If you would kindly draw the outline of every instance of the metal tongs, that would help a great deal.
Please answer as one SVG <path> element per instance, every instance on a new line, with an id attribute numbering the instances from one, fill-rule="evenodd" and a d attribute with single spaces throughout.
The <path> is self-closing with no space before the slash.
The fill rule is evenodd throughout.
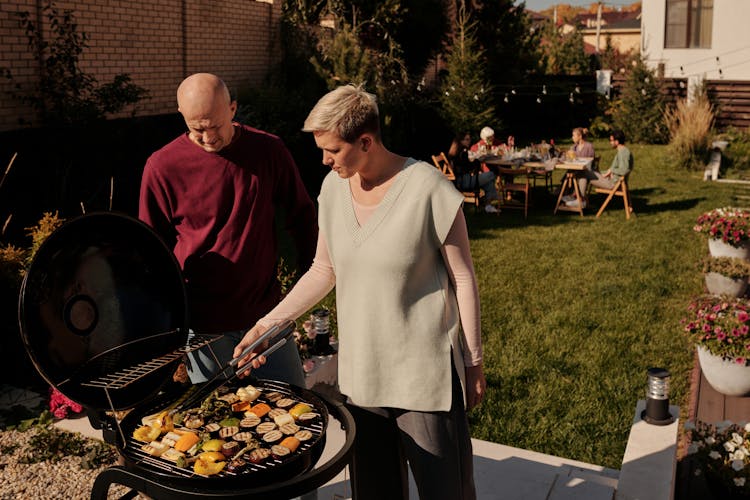
<path id="1" fill-rule="evenodd" d="M 210 393 L 233 380 L 243 373 L 253 367 L 249 362 L 224 379 L 225 372 L 231 368 L 235 368 L 240 361 L 265 342 L 268 342 L 268 346 L 263 352 L 257 355 L 267 357 L 282 347 L 291 339 L 296 325 L 293 320 L 286 320 L 271 327 L 259 337 L 237 357 L 231 360 L 210 379 L 199 388 L 195 392 L 173 409 L 171 413 L 191 408 L 197 403 L 201 402 Z"/>

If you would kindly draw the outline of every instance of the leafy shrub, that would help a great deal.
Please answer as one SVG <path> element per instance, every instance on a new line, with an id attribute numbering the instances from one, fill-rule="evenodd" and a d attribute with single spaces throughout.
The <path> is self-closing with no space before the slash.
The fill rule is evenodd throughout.
<path id="1" fill-rule="evenodd" d="M 698 94 L 694 100 L 689 103 L 684 98 L 678 101 L 676 107 L 667 109 L 665 117 L 670 137 L 670 142 L 668 148 L 669 153 L 678 166 L 686 168 L 702 168 L 708 155 L 710 135 L 714 120 L 714 112 L 708 97 L 704 94 Z"/>
<path id="2" fill-rule="evenodd" d="M 718 140 L 726 140 L 729 144 L 727 148 L 722 154 L 722 167 L 741 171 L 750 170 L 750 129 L 743 130 L 729 127 L 724 133 L 720 134 L 715 138 Z"/>
<path id="3" fill-rule="evenodd" d="M 148 90 L 133 83 L 128 74 L 116 74 L 112 82 L 99 84 L 94 76 L 81 70 L 79 66 L 79 57 L 88 45 L 89 35 L 79 30 L 73 10 L 66 9 L 61 12 L 56 8 L 54 2 L 50 2 L 41 9 L 46 15 L 51 36 L 44 36 L 42 25 L 36 22 L 36 15 L 26 11 L 16 13 L 28 41 L 28 46 L 38 63 L 40 73 L 34 88 L 30 90 L 22 90 L 20 84 L 15 83 L 14 97 L 32 106 L 46 124 L 67 124 L 82 123 L 103 118 L 106 113 L 116 113 L 127 105 L 137 103 L 148 95 Z M 0 68 L 5 77 L 12 81 L 14 77 L 8 68 Z"/>

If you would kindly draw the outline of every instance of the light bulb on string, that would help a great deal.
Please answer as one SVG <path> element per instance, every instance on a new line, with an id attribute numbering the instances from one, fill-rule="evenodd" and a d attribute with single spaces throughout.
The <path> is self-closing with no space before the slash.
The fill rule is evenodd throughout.
<path id="1" fill-rule="evenodd" d="M 548 94 L 547 93 L 546 85 L 543 85 L 542 94 L 544 95 Z"/>
<path id="2" fill-rule="evenodd" d="M 538 96 L 536 99 L 536 102 L 539 104 L 541 104 L 542 100 L 541 101 L 541 97 Z"/>
<path id="3" fill-rule="evenodd" d="M 643 96 L 646 96 L 647 94 L 647 92 L 645 88 L 641 89 L 641 92 Z"/>
<path id="4" fill-rule="evenodd" d="M 580 86 L 578 85 L 576 85 L 574 91 L 575 89 L 575 93 L 580 94 L 581 92 Z"/>
<path id="5" fill-rule="evenodd" d="M 479 101 L 479 98 L 477 94 L 474 94 L 473 98 L 475 101 Z"/>
<path id="6" fill-rule="evenodd" d="M 572 91 L 569 96 L 569 101 L 570 103 L 574 103 L 574 99 Z"/>
<path id="7" fill-rule="evenodd" d="M 504 102 L 507 103 L 509 102 L 508 94 L 506 93 L 504 97 Z"/>
<path id="8" fill-rule="evenodd" d="M 517 90 L 513 89 L 511 90 L 511 94 L 516 95 L 516 91 Z"/>

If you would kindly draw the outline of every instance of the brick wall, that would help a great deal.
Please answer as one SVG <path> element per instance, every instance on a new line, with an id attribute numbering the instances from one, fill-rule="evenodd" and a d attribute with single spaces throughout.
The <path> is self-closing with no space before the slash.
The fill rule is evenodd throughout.
<path id="1" fill-rule="evenodd" d="M 212 72 L 222 77 L 233 90 L 243 86 L 256 86 L 261 84 L 269 68 L 280 56 L 279 27 L 281 4 L 280 0 L 131 0 L 88 0 L 84 2 L 57 0 L 57 10 L 73 9 L 80 29 L 90 35 L 89 46 L 80 57 L 80 69 L 92 74 L 102 83 L 110 82 L 117 73 L 127 73 L 135 83 L 149 90 L 150 98 L 137 104 L 136 114 L 141 116 L 176 112 L 175 92 L 178 84 L 185 76 L 197 72 Z M 15 14 L 19 11 L 40 12 L 47 0 L 3 0 L 0 4 L 0 66 L 9 68 L 17 81 L 24 87 L 30 86 L 38 75 L 37 66 Z M 10 83 L 3 78 L 0 82 L 0 131 L 19 128 L 19 116 L 33 123 L 33 111 L 8 95 Z M 127 116 L 134 110 L 128 109 L 119 116 Z M 46 25 L 47 19 L 42 16 L 41 25 Z"/>

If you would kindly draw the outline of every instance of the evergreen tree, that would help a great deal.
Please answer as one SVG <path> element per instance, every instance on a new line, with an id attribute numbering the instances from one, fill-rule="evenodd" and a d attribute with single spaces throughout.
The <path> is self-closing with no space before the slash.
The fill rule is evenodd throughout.
<path id="1" fill-rule="evenodd" d="M 542 32 L 542 42 L 539 46 L 544 67 L 544 73 L 558 75 L 564 74 L 577 75 L 588 73 L 589 69 L 589 59 L 584 50 L 584 44 L 582 34 L 576 29 L 564 34 L 551 22 L 546 22 Z"/>
<path id="2" fill-rule="evenodd" d="M 628 141 L 646 143 L 665 143 L 668 138 L 667 126 L 664 118 L 666 105 L 664 97 L 661 91 L 661 81 L 655 77 L 655 73 L 646 66 L 641 57 L 637 57 L 633 62 L 620 97 L 613 104 L 612 114 L 614 126 L 624 132 Z"/>
<path id="3" fill-rule="evenodd" d="M 454 38 L 446 58 L 447 76 L 443 79 L 440 90 L 441 114 L 456 134 L 478 130 L 489 123 L 498 126 L 489 86 L 484 75 L 486 64 L 484 52 L 479 46 L 475 36 L 476 22 L 472 21 L 462 1 L 457 16 Z"/>

